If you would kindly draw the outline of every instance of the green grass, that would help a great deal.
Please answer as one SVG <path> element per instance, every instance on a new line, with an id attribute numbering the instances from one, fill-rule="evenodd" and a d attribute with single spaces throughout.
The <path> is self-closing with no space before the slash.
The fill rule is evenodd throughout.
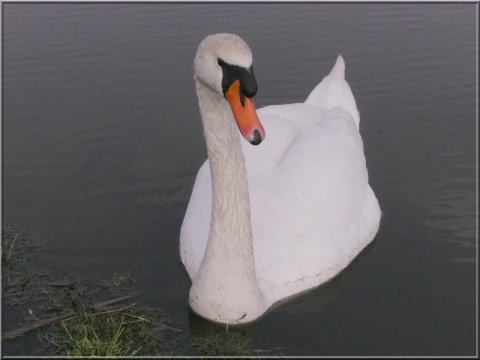
<path id="1" fill-rule="evenodd" d="M 230 356 L 235 357 L 242 356 L 246 357 L 257 356 L 282 356 L 282 349 L 277 347 L 270 349 L 262 349 L 254 347 L 251 339 L 242 336 L 236 333 L 226 332 L 222 334 L 218 333 L 205 336 L 191 337 L 184 346 L 185 353 L 191 356 L 215 356 Z"/>
<path id="2" fill-rule="evenodd" d="M 66 355 L 70 357 L 87 356 L 129 356 L 154 354 L 160 352 L 161 347 L 158 338 L 163 330 L 164 318 L 160 313 L 150 314 L 137 310 L 125 309 L 111 313 L 94 313 L 86 309 L 79 309 L 73 318 L 62 322 L 57 326 L 56 334 L 51 336 L 49 340 L 54 347 L 56 355 Z"/>
<path id="3" fill-rule="evenodd" d="M 167 317 L 161 310 L 143 309 L 137 306 L 129 306 L 104 312 L 94 312 L 86 306 L 73 306 L 73 298 L 95 302 L 127 295 L 139 295 L 135 288 L 136 282 L 130 275 L 116 274 L 110 279 L 97 280 L 94 285 L 82 286 L 80 279 L 70 280 L 70 276 L 63 275 L 59 277 L 46 270 L 40 270 L 36 264 L 41 263 L 41 252 L 44 248 L 45 240 L 40 240 L 38 235 L 26 234 L 16 227 L 3 225 L 1 247 L 2 297 L 3 311 L 9 312 L 9 319 L 4 323 L 3 330 L 10 330 L 75 309 L 74 316 L 69 319 L 38 330 L 39 347 L 43 348 L 42 355 L 83 356 L 132 356 L 140 354 L 149 355 L 159 353 L 167 326 Z"/>
<path id="4" fill-rule="evenodd" d="M 127 329 L 124 325 L 124 320 L 123 316 L 118 324 L 113 317 L 107 317 L 102 323 L 102 327 L 97 329 L 98 320 L 91 320 L 87 318 L 90 316 L 84 316 L 78 315 L 71 320 L 68 327 L 63 320 L 60 324 L 66 335 L 62 341 L 61 336 L 57 336 L 56 342 L 51 340 L 56 346 L 58 353 L 62 354 L 66 353 L 70 357 L 93 356 L 135 356 L 142 348 L 133 349 L 133 341 L 128 339 L 125 334 Z M 95 316 L 93 313 L 90 318 Z M 82 317 L 86 320 L 81 319 Z"/>
<path id="5" fill-rule="evenodd" d="M 120 275 L 116 273 L 111 279 L 101 279 L 97 281 L 101 289 L 113 295 L 121 296 L 126 295 L 135 294 L 134 289 L 136 283 L 135 279 L 132 278 L 129 273 L 125 275 L 120 274 Z"/>
<path id="6" fill-rule="evenodd" d="M 0 251 L 1 253 L 2 285 L 3 290 L 13 287 L 19 287 L 26 288 L 34 276 L 29 267 L 29 263 L 35 255 L 44 249 L 44 240 L 39 240 L 36 231 L 33 235 L 27 236 L 20 232 L 14 227 L 6 225 L 2 227 L 2 238 Z M 42 275 L 42 272 L 35 275 L 37 277 Z"/>
<path id="7" fill-rule="evenodd" d="M 28 334 L 36 333 L 35 345 L 39 348 L 31 350 L 31 344 L 27 347 L 31 353 L 8 353 L 9 349 L 2 344 L 3 355 L 32 355 L 77 357 L 92 356 L 199 356 L 282 356 L 281 349 L 275 348 L 266 350 L 256 348 L 250 339 L 238 331 L 221 329 L 215 334 L 203 335 L 189 334 L 176 328 L 162 310 L 145 308 L 133 303 L 122 307 L 115 306 L 106 311 L 99 311 L 91 308 L 89 304 L 126 295 L 138 295 L 136 288 L 137 283 L 129 274 L 115 274 L 112 278 L 96 280 L 94 284 L 83 285 L 78 278 L 71 280 L 71 275 L 56 276 L 47 270 L 39 268 L 38 264 L 42 263 L 41 252 L 44 248 L 45 240 L 34 231 L 28 235 L 13 226 L 3 226 L 2 233 L 1 253 L 3 330 L 5 331 L 56 315 L 74 311 L 70 318 L 33 331 Z"/>

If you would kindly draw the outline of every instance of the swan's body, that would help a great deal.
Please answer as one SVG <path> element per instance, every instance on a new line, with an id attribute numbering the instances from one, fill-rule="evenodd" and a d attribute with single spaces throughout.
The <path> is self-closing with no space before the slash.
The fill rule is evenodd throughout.
<path id="1" fill-rule="evenodd" d="M 344 269 L 374 237 L 379 227 L 381 212 L 376 198 L 369 185 L 362 140 L 359 131 L 359 116 L 351 90 L 344 78 L 345 65 L 340 55 L 331 72 L 311 93 L 305 103 L 263 107 L 257 112 L 264 128 L 240 129 L 245 138 L 254 143 L 264 140 L 259 146 L 253 146 L 241 137 L 231 109 L 222 92 L 222 69 L 224 80 L 226 72 L 223 62 L 247 70 L 251 65 L 251 54 L 247 45 L 239 37 L 222 34 L 208 37 L 200 45 L 195 62 L 195 75 L 197 91 L 209 158 L 199 170 L 181 230 L 180 243 L 181 258 L 192 280 L 189 302 L 193 310 L 202 316 L 216 322 L 231 324 L 246 323 L 257 319 L 276 303 L 324 283 Z M 222 64 L 218 65 L 217 58 L 221 58 Z"/>

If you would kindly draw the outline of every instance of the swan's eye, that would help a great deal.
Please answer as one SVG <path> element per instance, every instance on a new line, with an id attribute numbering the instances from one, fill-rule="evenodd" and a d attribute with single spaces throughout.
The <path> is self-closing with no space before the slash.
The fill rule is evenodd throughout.
<path id="1" fill-rule="evenodd" d="M 225 61 L 224 61 L 220 58 L 218 58 L 217 61 L 218 65 L 222 67 L 222 66 L 226 65 Z"/>

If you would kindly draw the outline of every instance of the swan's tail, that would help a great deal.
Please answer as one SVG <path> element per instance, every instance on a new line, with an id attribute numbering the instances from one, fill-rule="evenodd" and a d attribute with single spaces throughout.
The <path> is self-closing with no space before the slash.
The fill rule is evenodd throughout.
<path id="1" fill-rule="evenodd" d="M 336 62 L 330 73 L 330 77 L 334 78 L 339 81 L 345 80 L 345 62 L 342 56 L 338 55 Z"/>
<path id="2" fill-rule="evenodd" d="M 306 100 L 305 103 L 320 108 L 331 109 L 337 107 L 341 107 L 350 113 L 354 119 L 359 129 L 360 116 L 352 93 L 349 85 L 345 79 L 345 63 L 342 56 L 339 55 L 336 62 L 329 75 L 328 75 L 315 87 Z"/>

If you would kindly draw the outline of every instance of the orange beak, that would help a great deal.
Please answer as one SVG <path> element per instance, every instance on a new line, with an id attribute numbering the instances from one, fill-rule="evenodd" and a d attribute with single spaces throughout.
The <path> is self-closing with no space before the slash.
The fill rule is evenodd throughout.
<path id="1" fill-rule="evenodd" d="M 240 131 L 244 138 L 252 144 L 257 145 L 263 141 L 265 137 L 265 131 L 257 115 L 253 101 L 253 99 L 245 96 L 241 96 L 240 80 L 235 80 L 230 86 L 225 94 L 226 97 L 229 103 Z"/>

